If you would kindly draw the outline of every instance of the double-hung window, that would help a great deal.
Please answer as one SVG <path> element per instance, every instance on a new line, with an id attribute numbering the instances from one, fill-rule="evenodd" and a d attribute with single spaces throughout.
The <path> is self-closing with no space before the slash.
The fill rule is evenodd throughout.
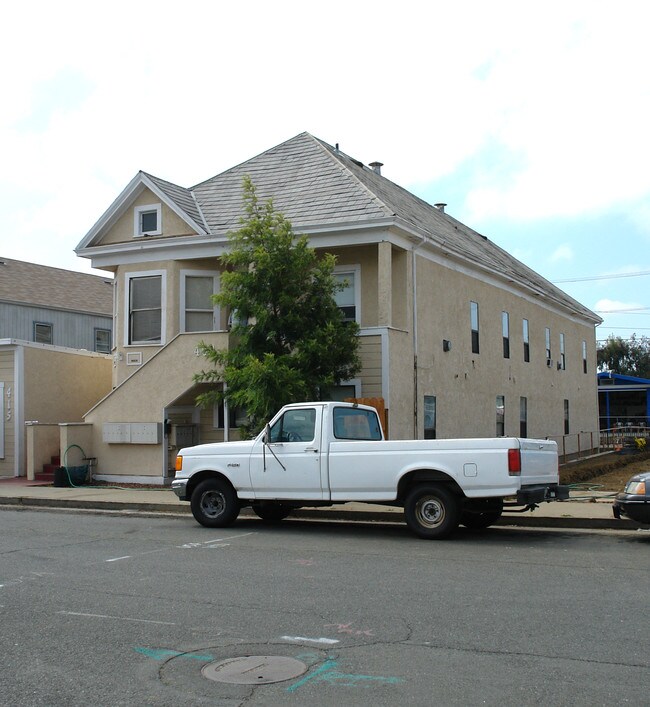
<path id="1" fill-rule="evenodd" d="M 479 331 L 479 307 L 477 302 L 471 301 L 470 306 L 471 339 L 471 347 L 472 353 L 478 354 L 480 352 Z"/>
<path id="2" fill-rule="evenodd" d="M 181 332 L 192 332 L 213 331 L 217 329 L 219 313 L 212 300 L 212 296 L 218 291 L 218 274 L 199 271 L 182 271 L 181 276 Z"/>
<path id="3" fill-rule="evenodd" d="M 502 329 L 503 351 L 503 358 L 510 358 L 509 316 L 509 312 L 503 311 L 502 314 Z"/>
<path id="4" fill-rule="evenodd" d="M 94 331 L 94 351 L 100 353 L 110 353 L 111 349 L 111 329 L 95 328 Z"/>
<path id="5" fill-rule="evenodd" d="M 350 321 L 360 323 L 360 266 L 341 266 L 334 269 L 334 278 L 336 282 L 343 285 L 343 289 L 335 292 L 334 297 L 336 303 L 343 315 L 344 321 Z"/>
<path id="6" fill-rule="evenodd" d="M 163 305 L 165 297 L 165 280 L 164 273 L 157 271 L 143 273 L 131 273 L 126 276 L 126 334 L 125 338 L 128 345 L 141 344 L 159 344 L 164 343 L 165 335 L 165 323 L 163 313 Z"/>

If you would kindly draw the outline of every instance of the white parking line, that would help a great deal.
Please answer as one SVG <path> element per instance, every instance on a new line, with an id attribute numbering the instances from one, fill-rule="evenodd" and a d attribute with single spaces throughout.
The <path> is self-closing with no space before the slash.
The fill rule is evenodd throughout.
<path id="1" fill-rule="evenodd" d="M 106 558 L 105 562 L 115 562 L 120 560 L 129 559 L 132 557 L 130 556 L 123 556 L 119 557 L 107 559 Z"/>
<path id="2" fill-rule="evenodd" d="M 296 636 L 281 636 L 281 640 L 285 640 L 297 642 L 308 642 L 324 644 L 330 645 L 338 643 L 339 641 L 335 639 L 322 638 L 312 638 Z"/>
<path id="3" fill-rule="evenodd" d="M 92 618 L 97 618 L 133 622 L 137 622 L 153 624 L 173 626 L 178 625 L 174 622 L 168 622 L 126 617 L 122 617 L 89 613 L 62 611 L 58 611 L 55 613 L 62 615 Z"/>

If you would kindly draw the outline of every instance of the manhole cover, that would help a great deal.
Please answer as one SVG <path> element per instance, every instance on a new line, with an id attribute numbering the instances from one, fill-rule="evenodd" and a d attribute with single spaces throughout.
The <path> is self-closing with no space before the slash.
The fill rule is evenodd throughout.
<path id="1" fill-rule="evenodd" d="M 203 667 L 201 672 L 204 677 L 211 680 L 224 683 L 252 685 L 250 684 L 266 684 L 284 681 L 297 677 L 307 671 L 307 666 L 302 662 L 292 658 L 281 656 L 244 656 L 211 663 Z"/>

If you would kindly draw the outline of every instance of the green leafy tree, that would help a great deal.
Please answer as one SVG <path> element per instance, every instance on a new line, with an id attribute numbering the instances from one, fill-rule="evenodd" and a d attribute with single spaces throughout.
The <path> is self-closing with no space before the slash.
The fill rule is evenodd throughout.
<path id="1" fill-rule="evenodd" d="M 598 369 L 620 374 L 644 378 L 650 378 L 650 339 L 644 336 L 638 337 L 634 334 L 628 339 L 624 339 L 610 335 L 602 345 L 598 347 L 597 355 Z"/>
<path id="2" fill-rule="evenodd" d="M 230 407 L 247 410 L 248 422 L 242 433 L 255 435 L 280 407 L 291 402 L 320 399 L 332 387 L 355 376 L 361 368 L 358 353 L 358 326 L 353 322 L 346 322 L 334 299 L 335 293 L 346 287 L 333 276 L 335 257 L 329 253 L 320 258 L 310 246 L 306 237 L 296 237 L 288 220 L 273 208 L 272 199 L 260 204 L 250 177 L 245 177 L 243 183 L 245 212 L 240 229 L 229 234 L 231 249 L 221 258 L 228 269 L 221 275 L 221 292 L 213 297 L 215 303 L 230 310 L 232 320 L 230 349 L 219 349 L 202 342 L 200 351 L 215 367 L 195 376 L 195 382 L 214 383 L 215 387 L 197 398 L 198 403 L 207 407 L 225 399 Z"/>

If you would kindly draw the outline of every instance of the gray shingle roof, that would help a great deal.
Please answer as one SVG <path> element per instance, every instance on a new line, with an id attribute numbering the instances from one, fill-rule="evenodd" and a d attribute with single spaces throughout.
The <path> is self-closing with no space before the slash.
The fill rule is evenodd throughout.
<path id="1" fill-rule="evenodd" d="M 1 301 L 73 311 L 112 316 L 113 302 L 112 278 L 77 272 L 0 257 L 0 297 Z"/>

